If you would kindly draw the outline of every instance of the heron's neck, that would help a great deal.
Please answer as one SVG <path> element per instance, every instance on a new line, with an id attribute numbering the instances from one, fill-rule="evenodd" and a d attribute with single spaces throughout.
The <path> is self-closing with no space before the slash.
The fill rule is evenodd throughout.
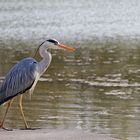
<path id="1" fill-rule="evenodd" d="M 39 52 L 42 58 L 43 58 L 39 63 L 39 67 L 38 68 L 40 76 L 44 73 L 50 64 L 50 63 L 52 59 L 51 53 L 46 50 L 48 49 L 44 46 L 41 46 L 39 50 Z"/>

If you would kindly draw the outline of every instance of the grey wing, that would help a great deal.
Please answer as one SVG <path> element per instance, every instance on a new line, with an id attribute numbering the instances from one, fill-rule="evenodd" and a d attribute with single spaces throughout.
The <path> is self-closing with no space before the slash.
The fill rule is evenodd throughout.
<path id="1" fill-rule="evenodd" d="M 12 68 L 6 76 L 4 81 L 3 81 L 2 85 L 0 89 L 0 104 L 1 104 L 7 101 L 17 95 L 23 93 L 27 90 L 31 88 L 35 80 L 37 73 L 38 70 L 37 63 L 33 58 L 26 58 L 21 61 Z"/>

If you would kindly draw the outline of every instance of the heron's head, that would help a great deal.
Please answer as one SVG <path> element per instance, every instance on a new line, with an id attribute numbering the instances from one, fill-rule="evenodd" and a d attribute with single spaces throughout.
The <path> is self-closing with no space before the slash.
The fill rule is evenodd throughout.
<path id="1" fill-rule="evenodd" d="M 56 47 L 60 48 L 65 49 L 71 52 L 75 51 L 75 48 L 73 48 L 69 46 L 59 43 L 56 39 L 48 39 L 44 41 L 38 46 L 38 47 L 34 55 L 34 57 L 35 57 L 37 53 L 41 46 L 43 46 L 48 49 L 49 48 L 56 48 Z"/>
<path id="2" fill-rule="evenodd" d="M 69 46 L 59 43 L 56 39 L 48 39 L 43 43 L 47 42 L 48 49 L 49 48 L 56 48 L 56 47 L 64 49 L 72 52 L 75 51 L 75 48 L 73 48 Z"/>

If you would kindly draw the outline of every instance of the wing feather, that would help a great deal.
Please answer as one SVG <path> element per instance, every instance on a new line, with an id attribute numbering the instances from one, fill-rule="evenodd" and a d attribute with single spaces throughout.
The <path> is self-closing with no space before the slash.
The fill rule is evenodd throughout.
<path id="1" fill-rule="evenodd" d="M 34 82 L 37 75 L 38 69 L 37 65 L 37 61 L 35 59 L 31 58 L 25 58 L 18 63 L 9 71 L 4 80 L 0 88 L 0 104 L 4 103 L 5 102 L 18 94 L 22 94 L 23 93 L 27 90 L 31 88 Z"/>

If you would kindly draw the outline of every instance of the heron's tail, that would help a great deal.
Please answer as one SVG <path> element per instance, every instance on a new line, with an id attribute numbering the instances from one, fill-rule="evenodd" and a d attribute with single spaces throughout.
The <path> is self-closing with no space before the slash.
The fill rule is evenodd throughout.
<path id="1" fill-rule="evenodd" d="M 17 94 L 7 97 L 5 97 L 5 92 L 0 92 L 0 105 L 4 104 L 6 102 L 16 96 Z"/>

